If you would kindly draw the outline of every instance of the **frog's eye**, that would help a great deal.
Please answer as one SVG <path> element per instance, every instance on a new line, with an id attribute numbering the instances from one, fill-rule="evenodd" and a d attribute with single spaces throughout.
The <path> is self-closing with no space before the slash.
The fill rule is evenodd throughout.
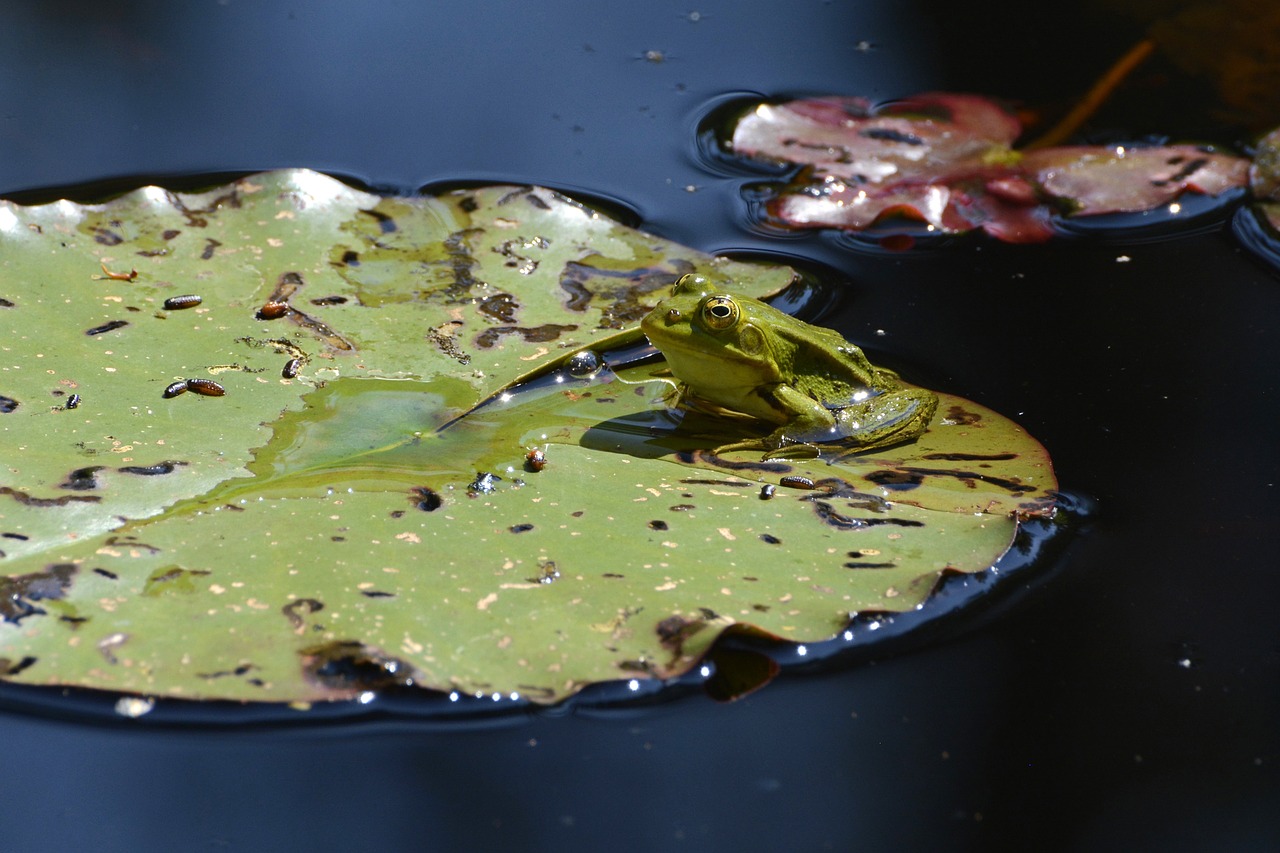
<path id="1" fill-rule="evenodd" d="M 733 326 L 739 318 L 739 307 L 731 298 L 724 296 L 714 296 L 707 299 L 704 303 L 702 309 L 703 320 L 707 327 L 713 330 L 722 330 Z"/>
<path id="2" fill-rule="evenodd" d="M 703 293 L 708 289 L 710 284 L 708 279 L 704 276 L 698 274 L 690 273 L 682 276 L 672 285 L 672 295 L 695 292 Z"/>

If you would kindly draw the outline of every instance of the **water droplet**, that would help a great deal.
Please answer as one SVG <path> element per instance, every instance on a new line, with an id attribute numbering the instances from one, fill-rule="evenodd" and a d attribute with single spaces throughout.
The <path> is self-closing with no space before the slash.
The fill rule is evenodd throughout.
<path id="1" fill-rule="evenodd" d="M 598 371 L 601 366 L 600 357 L 592 350 L 582 350 L 572 355 L 567 363 L 566 368 L 571 376 L 581 379 L 589 377 Z"/>

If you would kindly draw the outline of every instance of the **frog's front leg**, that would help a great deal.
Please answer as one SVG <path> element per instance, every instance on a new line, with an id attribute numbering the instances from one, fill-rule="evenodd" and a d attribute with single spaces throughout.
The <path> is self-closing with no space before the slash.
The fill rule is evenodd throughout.
<path id="1" fill-rule="evenodd" d="M 937 407 L 937 397 L 931 391 L 915 388 L 903 388 L 898 390 L 883 393 L 862 402 L 840 409 L 836 415 L 838 429 L 854 453 L 892 445 L 915 439 L 929 426 Z"/>
<path id="2" fill-rule="evenodd" d="M 815 443 L 841 439 L 843 434 L 835 413 L 807 395 L 788 385 L 780 384 L 759 389 L 755 392 L 773 421 L 783 425 L 769 435 L 761 438 L 745 439 L 715 448 L 715 453 L 737 450 L 768 450 L 764 459 L 802 458 L 818 456 L 819 449 Z"/>

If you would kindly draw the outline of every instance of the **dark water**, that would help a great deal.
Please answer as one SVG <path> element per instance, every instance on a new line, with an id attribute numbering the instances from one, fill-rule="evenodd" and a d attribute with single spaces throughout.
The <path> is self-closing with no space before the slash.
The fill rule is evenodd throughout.
<path id="1" fill-rule="evenodd" d="M 340 849 L 709 850 L 1272 850 L 1280 833 L 1280 637 L 1277 631 L 1278 460 L 1280 281 L 1214 226 L 1175 240 L 1070 241 L 1043 247 L 1003 247 L 978 239 L 909 254 L 851 251 L 820 234 L 780 239 L 750 229 L 740 188 L 760 178 L 704 161 L 694 140 L 700 120 L 719 103 L 748 92 L 774 96 L 834 91 L 888 97 L 933 89 L 970 90 L 1052 103 L 1070 98 L 1142 33 L 1123 17 L 975 7 L 970 20 L 923 3 L 754 2 L 330 3 L 44 3 L 0 6 L 0 191 L 302 164 L 397 189 L 462 180 L 536 182 L 618 201 L 659 234 L 708 250 L 783 253 L 829 265 L 853 285 L 827 321 L 915 380 L 974 399 L 1016 419 L 1050 448 L 1064 486 L 1097 499 L 1094 521 L 1061 561 L 920 646 L 829 673 L 793 672 L 746 700 L 725 707 L 694 696 L 659 708 L 508 718 L 497 724 L 425 728 L 376 719 L 297 730 L 156 730 L 135 724 L 89 726 L 17 713 L 0 715 L 0 850 Z M 1149 100 L 1132 130 L 1201 134 L 1207 110 Z"/>

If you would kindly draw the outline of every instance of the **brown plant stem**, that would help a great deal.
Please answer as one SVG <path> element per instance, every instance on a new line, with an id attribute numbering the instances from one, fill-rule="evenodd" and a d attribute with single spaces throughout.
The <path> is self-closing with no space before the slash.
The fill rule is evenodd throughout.
<path id="1" fill-rule="evenodd" d="M 1031 150 L 1055 146 L 1062 143 L 1079 129 L 1100 107 L 1129 74 L 1151 55 L 1155 48 L 1155 43 L 1149 39 L 1143 39 L 1136 44 L 1108 69 L 1106 73 L 1098 80 L 1080 102 L 1050 130 L 1026 146 L 1021 150 Z"/>

